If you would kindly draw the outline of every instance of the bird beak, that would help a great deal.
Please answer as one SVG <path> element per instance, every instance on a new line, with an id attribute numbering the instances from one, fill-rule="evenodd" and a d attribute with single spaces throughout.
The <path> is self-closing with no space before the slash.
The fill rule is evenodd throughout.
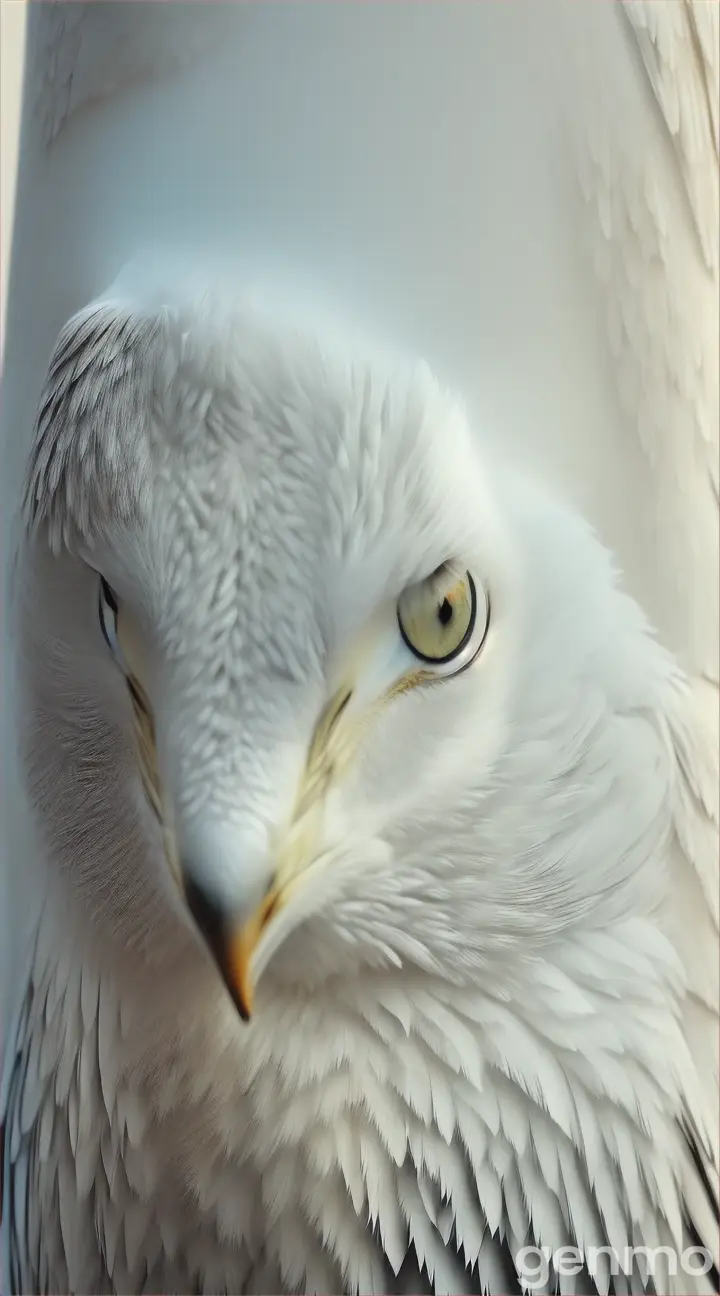
<path id="1" fill-rule="evenodd" d="M 235 928 L 216 904 L 186 876 L 184 886 L 188 907 L 214 959 L 237 1010 L 243 1020 L 248 1021 L 252 1015 L 254 988 L 251 966 L 254 953 L 264 929 L 278 907 L 280 893 L 274 886 L 244 924 Z"/>
<path id="2" fill-rule="evenodd" d="M 227 953 L 225 975 L 226 984 L 240 1015 L 244 1021 L 248 1021 L 252 1015 L 254 999 L 254 983 L 251 971 L 252 958 L 265 928 L 278 908 L 280 901 L 280 891 L 273 887 L 260 905 L 237 933 L 231 937 Z"/>
<path id="3" fill-rule="evenodd" d="M 314 732 L 288 832 L 284 836 L 277 854 L 273 878 L 260 903 L 240 924 L 233 923 L 187 875 L 184 879 L 184 888 L 188 906 L 215 959 L 230 994 L 243 1020 L 249 1020 L 253 1012 L 254 995 L 253 958 L 262 937 L 271 921 L 285 906 L 291 894 L 315 858 L 322 838 L 324 797 L 330 784 L 344 765 L 349 751 L 348 742 L 338 741 L 338 723 L 352 693 L 345 687 L 335 694 L 323 711 Z"/>

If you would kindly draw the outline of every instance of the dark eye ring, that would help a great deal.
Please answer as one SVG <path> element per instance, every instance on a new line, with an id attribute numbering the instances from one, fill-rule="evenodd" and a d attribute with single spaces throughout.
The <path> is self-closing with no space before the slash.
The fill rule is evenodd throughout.
<path id="1" fill-rule="evenodd" d="M 455 567 L 447 562 L 426 578 L 406 588 L 398 599 L 397 614 L 399 630 L 406 647 L 439 678 L 459 673 L 474 661 L 485 639 L 489 616 L 488 594 L 482 584 L 477 585 L 467 569 L 461 576 Z"/>

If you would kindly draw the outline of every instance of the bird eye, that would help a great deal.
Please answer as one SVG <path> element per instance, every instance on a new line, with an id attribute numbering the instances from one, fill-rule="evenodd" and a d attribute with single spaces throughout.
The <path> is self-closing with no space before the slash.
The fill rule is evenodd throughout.
<path id="1" fill-rule="evenodd" d="M 424 662 L 437 666 L 455 663 L 460 670 L 475 658 L 484 639 L 488 617 L 487 599 L 481 587 L 482 605 L 480 609 L 476 586 L 469 572 L 461 574 L 446 563 L 425 580 L 406 589 L 400 597 L 397 607 L 398 623 L 403 640 L 414 655 Z"/>
<path id="2" fill-rule="evenodd" d="M 99 618 L 102 634 L 111 652 L 117 661 L 122 663 L 122 655 L 117 630 L 118 608 L 118 602 L 115 594 L 105 578 L 101 576 L 99 590 Z"/>

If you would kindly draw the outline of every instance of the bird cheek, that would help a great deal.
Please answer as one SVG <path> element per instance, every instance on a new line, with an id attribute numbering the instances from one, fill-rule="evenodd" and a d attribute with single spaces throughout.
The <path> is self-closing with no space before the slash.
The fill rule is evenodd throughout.
<path id="1" fill-rule="evenodd" d="M 342 783 L 329 789 L 324 802 L 322 832 L 322 849 L 332 855 L 343 856 L 357 844 L 371 839 L 380 834 L 387 817 L 387 807 L 380 794 L 380 784 L 375 788 L 367 778 L 364 761 L 360 757 L 353 764 Z"/>

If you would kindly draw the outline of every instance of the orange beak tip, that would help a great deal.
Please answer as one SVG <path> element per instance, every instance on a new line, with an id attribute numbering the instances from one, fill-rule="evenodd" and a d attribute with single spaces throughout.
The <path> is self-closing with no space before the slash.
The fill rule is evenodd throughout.
<path id="1" fill-rule="evenodd" d="M 248 987 L 244 991 L 240 990 L 235 991 L 230 987 L 231 996 L 236 1009 L 243 1023 L 249 1023 L 252 1013 L 252 994 Z"/>
<path id="2" fill-rule="evenodd" d="M 250 964 L 256 941 L 250 938 L 246 928 L 233 943 L 229 953 L 227 971 L 227 985 L 234 1003 L 242 1019 L 247 1022 L 251 1018 L 253 1004 L 254 988 L 250 971 Z"/>
<path id="3" fill-rule="evenodd" d="M 227 985 L 234 1003 L 243 1021 L 249 1021 L 253 1010 L 255 988 L 251 972 L 252 958 L 265 928 L 278 907 L 279 897 L 277 891 L 271 890 L 256 911 L 231 941 L 227 959 Z"/>

